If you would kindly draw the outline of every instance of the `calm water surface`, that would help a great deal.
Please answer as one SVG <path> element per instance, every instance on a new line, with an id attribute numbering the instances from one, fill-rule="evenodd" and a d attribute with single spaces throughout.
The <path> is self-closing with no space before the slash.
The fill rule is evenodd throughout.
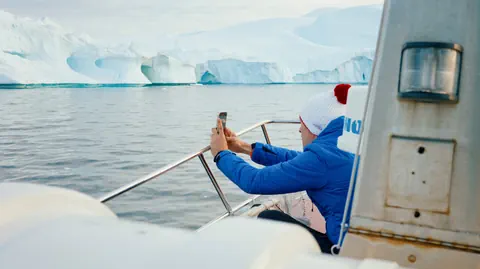
<path id="1" fill-rule="evenodd" d="M 71 188 L 98 197 L 130 181 L 134 180 L 207 145 L 209 141 L 210 128 L 214 127 L 216 114 L 220 111 L 228 111 L 228 126 L 237 131 L 262 120 L 273 119 L 296 120 L 303 104 L 315 93 L 331 90 L 333 85 L 290 85 L 234 86 L 219 85 L 215 86 L 194 86 L 119 88 L 46 88 L 11 90 L 0 90 L 0 182 L 26 182 Z M 198 159 L 193 161 L 108 203 L 111 208 L 121 217 L 178 227 L 197 228 L 225 211 Z M 268 126 L 272 143 L 300 150 L 301 144 L 296 125 Z M 232 205 L 249 197 L 220 174 L 213 164 L 210 153 L 205 155 Z M 258 130 L 244 137 L 248 142 L 263 141 L 263 134 Z"/>

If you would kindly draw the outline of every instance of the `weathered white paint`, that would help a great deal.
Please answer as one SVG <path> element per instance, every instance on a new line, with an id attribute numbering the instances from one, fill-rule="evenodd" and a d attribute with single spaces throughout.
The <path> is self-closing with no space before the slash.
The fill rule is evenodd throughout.
<path id="1" fill-rule="evenodd" d="M 387 258 L 404 265 L 409 250 L 415 248 L 421 260 L 428 260 L 428 263 L 411 263 L 415 268 L 451 268 L 454 262 L 446 262 L 446 258 L 457 261 L 457 268 L 468 268 L 461 265 L 478 265 L 479 253 L 467 252 L 458 253 L 462 247 L 468 247 L 472 251 L 480 247 L 480 129 L 480 108 L 478 104 L 480 100 L 480 49 L 480 0 L 386 0 L 377 49 L 376 61 L 370 86 L 370 95 L 366 116 L 365 143 L 361 152 L 362 157 L 356 189 L 350 226 L 354 232 L 347 234 L 341 255 L 360 257 Z M 406 42 L 446 42 L 459 44 L 463 47 L 458 104 L 425 103 L 398 99 L 397 95 L 402 47 Z M 394 234 L 399 237 L 408 237 L 395 242 L 387 240 L 379 245 L 375 236 L 358 239 L 360 232 L 372 233 L 387 238 Z M 449 246 L 441 251 L 427 242 L 443 242 Z M 415 153 L 415 148 L 421 145 L 427 149 L 422 157 Z M 423 240 L 416 243 L 411 240 Z M 410 174 L 414 169 L 415 175 Z"/>
<path id="2" fill-rule="evenodd" d="M 405 241 L 387 238 L 375 237 L 368 237 L 364 235 L 352 234 L 346 238 L 345 244 L 360 246 L 362 247 L 354 249 L 352 248 L 344 249 L 342 255 L 357 259 L 366 259 L 370 258 L 390 260 L 394 257 L 395 262 L 404 267 L 432 269 L 430 268 L 479 268 L 480 260 L 480 255 L 466 252 L 458 250 L 454 250 L 442 247 L 430 246 L 426 244 L 410 244 Z"/>
<path id="3" fill-rule="evenodd" d="M 391 143 L 389 161 L 388 189 L 387 194 L 386 205 L 390 207 L 395 207 L 411 209 L 417 209 L 421 211 L 430 211 L 448 214 L 449 209 L 450 187 L 453 166 L 452 165 L 454 150 L 455 145 L 453 141 L 427 141 L 420 139 L 411 139 L 399 137 L 391 137 Z"/>

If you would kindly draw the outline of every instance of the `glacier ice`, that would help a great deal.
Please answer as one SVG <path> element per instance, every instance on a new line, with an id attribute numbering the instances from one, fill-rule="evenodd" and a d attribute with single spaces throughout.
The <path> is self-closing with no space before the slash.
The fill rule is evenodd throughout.
<path id="1" fill-rule="evenodd" d="M 200 83 L 208 85 L 209 84 L 219 84 L 223 83 L 213 74 L 209 72 L 211 71 L 202 71 L 203 73 L 200 78 L 199 81 Z"/>
<path id="2" fill-rule="evenodd" d="M 166 55 L 159 54 L 156 56 L 148 59 L 143 62 L 141 66 L 141 72 L 153 83 L 164 83 L 187 84 L 192 84 L 197 82 L 195 72 L 195 67 L 191 65 L 185 64 L 174 58 Z"/>
<path id="3" fill-rule="evenodd" d="M 196 63 L 231 58 L 252 62 L 274 62 L 282 66 L 286 66 L 294 73 L 305 73 L 317 70 L 331 70 L 341 63 L 347 61 L 356 55 L 358 51 L 375 48 L 382 10 L 381 5 L 344 8 L 329 8 L 320 10 L 302 17 L 292 18 L 278 18 L 249 22 L 216 30 L 180 35 L 177 42 L 177 53 L 176 57 L 184 61 L 192 60 Z"/>
<path id="4" fill-rule="evenodd" d="M 18 17 L 4 11 L 0 11 L 0 74 L 9 80 L 18 83 L 44 83 L 67 82 L 93 82 L 82 75 L 75 72 L 68 67 L 65 60 L 73 49 L 82 46 L 88 42 L 84 37 L 71 35 L 62 30 L 59 26 L 47 19 L 35 20 Z"/>
<path id="5" fill-rule="evenodd" d="M 373 59 L 363 56 L 356 56 L 350 60 L 339 65 L 336 69 L 339 73 L 339 77 L 337 81 L 342 82 L 365 82 L 365 83 L 369 81 L 373 66 Z"/>
<path id="6" fill-rule="evenodd" d="M 144 59 L 129 48 L 103 48 L 95 43 L 87 36 L 75 35 L 64 30 L 58 25 L 45 18 L 40 20 L 18 17 L 0 10 L 0 72 L 2 79 L 2 83 L 21 83 L 25 84 L 32 83 L 149 83 L 148 79 L 141 73 L 140 66 Z"/>
<path id="7" fill-rule="evenodd" d="M 378 5 L 372 5 L 370 6 L 357 6 L 341 9 L 323 9 L 321 13 L 317 12 L 315 21 L 310 25 L 298 27 L 295 31 L 296 34 L 312 42 L 326 46 L 331 46 L 343 48 L 351 48 L 355 49 L 364 48 L 375 48 L 376 42 L 379 29 L 382 11 L 382 7 Z"/>
<path id="8" fill-rule="evenodd" d="M 145 59 L 145 57 L 130 57 L 122 55 L 110 55 L 105 57 L 101 57 L 95 60 L 95 64 L 98 68 L 109 71 L 113 76 L 110 81 L 114 81 L 124 83 L 149 83 L 148 79 L 143 75 L 140 68 L 142 63 Z"/>
<path id="9" fill-rule="evenodd" d="M 132 54 L 109 54 L 103 55 L 94 47 L 90 46 L 79 51 L 73 52 L 66 60 L 68 66 L 74 71 L 90 78 L 97 83 L 147 83 L 149 82 L 145 76 L 140 71 L 141 62 L 146 58 Z"/>
<path id="10" fill-rule="evenodd" d="M 2 71 L 0 69 L 0 84 L 17 84 L 18 82 L 13 80 L 5 75 L 6 74 L 1 74 Z"/>
<path id="11" fill-rule="evenodd" d="M 217 30 L 178 35 L 167 49 L 160 49 L 161 42 L 144 46 L 122 45 L 111 47 L 102 46 L 86 35 L 77 35 L 64 30 L 61 26 L 46 18 L 40 19 L 31 19 L 16 16 L 4 11 L 0 11 L 0 83 L 194 83 L 199 82 L 204 84 L 231 83 L 260 84 L 264 83 L 315 82 L 364 82 L 369 80 L 377 31 L 381 14 L 380 6 L 366 6 L 343 9 L 333 8 L 319 10 L 298 18 L 280 18 L 249 22 Z M 342 18 L 342 22 L 338 22 L 338 18 Z"/>
<path id="12" fill-rule="evenodd" d="M 298 74 L 293 77 L 293 81 L 300 83 L 336 83 L 340 82 L 351 83 L 367 83 L 370 79 L 371 73 L 373 66 L 373 60 L 365 56 L 356 56 L 351 59 L 341 64 L 332 70 L 316 70 L 308 73 Z"/>
<path id="13" fill-rule="evenodd" d="M 203 64 L 198 64 L 196 67 L 196 76 L 199 83 L 208 84 L 216 83 L 235 84 L 263 84 L 289 82 L 291 81 L 291 74 L 287 69 L 280 67 L 277 63 L 259 62 L 248 62 L 235 59 L 226 59 L 222 60 L 210 60 Z"/>

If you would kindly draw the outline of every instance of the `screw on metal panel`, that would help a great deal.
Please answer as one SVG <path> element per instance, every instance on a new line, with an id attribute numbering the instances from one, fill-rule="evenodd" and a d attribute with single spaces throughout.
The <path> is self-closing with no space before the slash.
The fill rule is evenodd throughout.
<path id="1" fill-rule="evenodd" d="M 421 146 L 418 148 L 418 153 L 421 154 L 423 154 L 425 151 L 425 147 Z"/>
<path id="2" fill-rule="evenodd" d="M 408 256 L 408 261 L 412 263 L 415 263 L 416 261 L 416 256 L 412 254 Z"/>
<path id="3" fill-rule="evenodd" d="M 414 213 L 414 217 L 417 218 L 419 218 L 421 214 L 420 213 L 419 211 L 415 211 Z"/>

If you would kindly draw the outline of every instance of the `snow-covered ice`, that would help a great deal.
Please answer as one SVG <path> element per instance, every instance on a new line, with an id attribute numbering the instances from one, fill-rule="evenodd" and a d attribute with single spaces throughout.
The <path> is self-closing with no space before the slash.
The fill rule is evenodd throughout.
<path id="1" fill-rule="evenodd" d="M 294 81 L 300 83 L 316 83 L 320 82 L 325 83 L 335 83 L 339 82 L 350 83 L 366 83 L 369 81 L 373 65 L 373 60 L 365 56 L 357 56 L 341 64 L 332 70 L 316 70 L 311 72 L 300 74 L 295 75 L 293 78 Z"/>
<path id="2" fill-rule="evenodd" d="M 183 63 L 176 59 L 172 57 L 164 55 L 159 54 L 156 56 L 148 59 L 143 62 L 141 66 L 141 70 L 144 75 L 153 83 L 171 83 L 192 84 L 197 82 L 195 72 L 195 67 L 191 65 Z"/>
<path id="3" fill-rule="evenodd" d="M 381 16 L 381 6 L 360 6 L 349 8 L 329 8 L 317 10 L 299 18 L 280 18 L 249 22 L 218 30 L 178 35 L 168 48 L 161 46 L 162 42 L 155 44 L 141 44 L 141 40 L 134 40 L 128 45 L 119 44 L 113 47 L 105 47 L 86 35 L 71 33 L 47 18 L 31 19 L 17 16 L 0 10 L 0 83 L 196 83 L 261 83 L 304 82 L 367 82 L 370 76 L 375 43 Z"/>
<path id="4" fill-rule="evenodd" d="M 225 59 L 223 60 L 214 60 L 208 61 L 204 64 L 199 64 L 196 68 L 197 80 L 201 83 L 207 84 L 216 83 L 243 84 L 265 84 L 274 83 L 291 82 L 292 75 L 287 69 L 280 67 L 277 63 L 259 62 L 249 62 L 233 59 Z"/>

